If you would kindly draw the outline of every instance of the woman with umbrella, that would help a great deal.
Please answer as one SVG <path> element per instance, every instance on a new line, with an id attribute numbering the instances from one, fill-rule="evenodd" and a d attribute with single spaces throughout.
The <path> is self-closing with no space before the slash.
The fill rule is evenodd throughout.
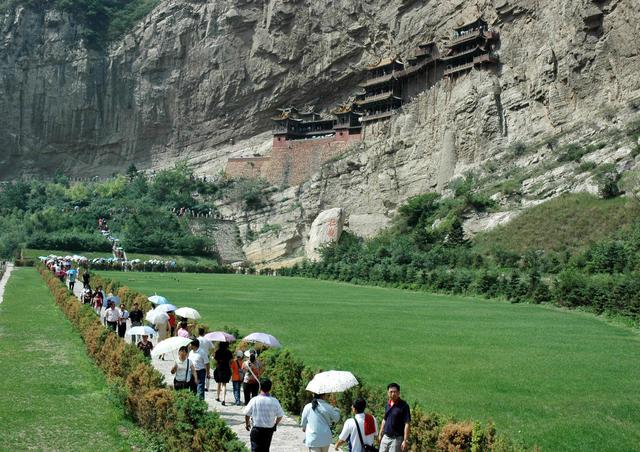
<path id="1" fill-rule="evenodd" d="M 149 335 L 142 335 L 142 339 L 141 341 L 137 343 L 137 348 L 142 351 L 145 357 L 150 358 L 151 356 L 151 352 L 153 348 L 153 344 L 148 339 Z"/>
<path id="2" fill-rule="evenodd" d="M 214 379 L 217 384 L 216 400 L 220 402 L 220 396 L 221 388 L 223 393 L 222 400 L 222 405 L 225 406 L 226 402 L 226 386 L 229 382 L 231 378 L 231 369 L 230 365 L 233 357 L 228 348 L 228 342 L 219 342 L 219 346 L 214 355 L 214 358 L 216 362 L 216 367 L 214 370 Z"/>
<path id="3" fill-rule="evenodd" d="M 174 389 L 178 390 L 185 389 L 190 389 L 195 395 L 196 391 L 196 386 L 198 383 L 198 377 L 193 361 L 188 358 L 188 346 L 183 346 L 179 348 L 177 360 L 175 360 L 175 364 L 171 370 L 171 374 L 175 375 L 174 380 Z"/>
<path id="4" fill-rule="evenodd" d="M 255 350 L 251 350 L 244 353 L 250 358 L 243 364 L 242 369 L 244 373 L 243 384 L 244 400 L 246 406 L 251 399 L 251 398 L 257 396 L 259 391 L 259 380 L 263 369 L 261 361 L 257 359 Z"/>
<path id="5" fill-rule="evenodd" d="M 305 434 L 305 445 L 313 452 L 328 452 L 329 448 L 333 441 L 331 426 L 340 419 L 340 413 L 338 409 L 334 407 L 324 400 L 324 394 L 314 394 L 313 401 L 304 407 L 301 418 L 301 426 Z"/>

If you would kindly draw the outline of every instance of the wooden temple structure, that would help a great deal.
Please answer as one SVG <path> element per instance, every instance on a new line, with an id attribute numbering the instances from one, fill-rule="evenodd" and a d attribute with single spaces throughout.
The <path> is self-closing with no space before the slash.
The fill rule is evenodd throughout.
<path id="1" fill-rule="evenodd" d="M 475 68 L 482 69 L 497 65 L 499 61 L 495 51 L 500 37 L 497 32 L 489 30 L 487 22 L 481 18 L 477 19 L 454 28 L 453 35 L 446 45 L 444 54 L 441 56 L 435 42 L 421 43 L 404 62 L 397 56 L 384 58 L 366 68 L 366 79 L 359 85 L 360 91 L 354 98 L 331 112 L 336 119 L 322 117 L 316 112 L 302 112 L 292 107 L 280 109 L 274 119 L 274 145 L 285 141 L 333 135 L 340 138 L 360 136 L 360 128 L 368 123 L 389 118 L 394 111 L 443 79 L 452 79 L 460 76 Z"/>
<path id="2" fill-rule="evenodd" d="M 488 30 L 487 23 L 480 18 L 473 21 L 455 28 L 453 36 L 447 45 L 446 54 L 439 59 L 445 67 L 443 75 L 445 78 L 456 77 L 471 70 L 475 67 L 482 67 L 490 65 L 494 65 L 498 63 L 498 56 L 494 53 L 499 37 L 496 32 Z"/>
<path id="3" fill-rule="evenodd" d="M 298 184 L 305 180 L 325 162 L 341 153 L 349 142 L 361 139 L 363 127 L 390 118 L 396 110 L 442 80 L 454 80 L 475 69 L 482 70 L 497 66 L 499 60 L 496 51 L 499 41 L 498 33 L 489 29 L 487 22 L 480 17 L 472 21 L 454 28 L 453 35 L 448 41 L 442 55 L 434 41 L 418 45 L 404 61 L 398 56 L 380 59 L 377 63 L 367 66 L 365 79 L 359 86 L 359 92 L 327 114 L 322 114 L 309 109 L 299 109 L 292 106 L 278 109 L 273 117 L 273 144 L 271 156 L 230 158 L 225 171 L 232 177 L 262 177 L 274 184 Z"/>

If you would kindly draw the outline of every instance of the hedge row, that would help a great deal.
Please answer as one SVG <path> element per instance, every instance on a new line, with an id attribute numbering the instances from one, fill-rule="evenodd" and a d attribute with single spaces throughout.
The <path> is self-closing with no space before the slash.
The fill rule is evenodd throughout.
<path id="1" fill-rule="evenodd" d="M 201 264 L 197 263 L 177 264 L 169 262 L 160 262 L 146 261 L 137 263 L 110 261 L 92 262 L 88 264 L 90 268 L 96 270 L 107 270 L 122 271 L 126 269 L 132 271 L 156 272 L 179 273 L 185 272 L 192 273 L 233 273 L 235 270 L 229 266 L 218 264 Z"/>
<path id="2" fill-rule="evenodd" d="M 123 403 L 127 415 L 143 428 L 162 439 L 167 451 L 222 451 L 237 452 L 247 450 L 216 413 L 207 411 L 207 405 L 188 391 L 175 391 L 166 387 L 160 374 L 135 346 L 122 340 L 112 331 L 104 327 L 93 310 L 87 305 L 82 305 L 72 293 L 43 266 L 39 265 L 38 270 L 51 291 L 56 302 L 82 336 L 89 354 L 104 372 L 112 387 L 117 388 L 119 398 Z M 129 302 L 134 299 L 148 303 L 147 298 L 121 287 L 118 293 L 126 296 Z"/>
<path id="3" fill-rule="evenodd" d="M 482 424 L 470 421 L 459 422 L 452 418 L 441 414 L 427 412 L 415 404 L 412 409 L 412 423 L 410 443 L 410 451 L 454 451 L 463 450 L 505 452 L 525 450 L 524 447 L 514 445 L 511 441 L 501 436 L 497 436 L 493 423 Z M 273 393 L 279 400 L 286 411 L 295 415 L 300 415 L 304 406 L 311 401 L 311 394 L 305 390 L 307 384 L 319 370 L 305 365 L 303 361 L 293 355 L 290 351 L 272 349 L 260 354 L 265 366 L 265 373 L 274 383 Z M 344 393 L 334 395 L 332 402 L 339 408 L 345 421 L 350 414 L 352 402 L 360 396 L 367 400 L 368 408 L 378 420 L 382 419 L 386 401 L 385 388 L 373 389 L 358 378 L 361 383 L 358 387 Z M 153 307 L 146 296 L 125 286 L 112 279 L 94 275 L 92 278 L 94 287 L 101 285 L 107 293 L 117 294 L 128 309 L 136 301 L 145 312 Z"/>

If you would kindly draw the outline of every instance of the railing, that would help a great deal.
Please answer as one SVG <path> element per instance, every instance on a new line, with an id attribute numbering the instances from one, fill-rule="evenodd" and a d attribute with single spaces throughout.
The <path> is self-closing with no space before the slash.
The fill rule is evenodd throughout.
<path id="1" fill-rule="evenodd" d="M 383 100 L 391 99 L 389 98 L 393 97 L 393 91 L 388 91 L 373 96 L 367 97 L 365 99 L 355 102 L 359 105 L 363 105 Z"/>
<path id="2" fill-rule="evenodd" d="M 459 36 L 453 38 L 449 41 L 448 46 L 456 45 L 463 42 L 476 38 L 481 35 L 483 31 L 479 29 L 477 29 Z"/>
<path id="3" fill-rule="evenodd" d="M 453 60 L 472 53 L 479 49 L 478 45 L 473 47 L 473 48 L 462 51 L 449 56 L 445 56 L 441 58 L 442 61 Z"/>
<path id="4" fill-rule="evenodd" d="M 388 74 L 369 79 L 365 81 L 361 84 L 361 87 L 366 87 L 373 86 L 378 84 L 387 82 L 391 80 L 393 76 L 393 72 Z"/>
<path id="5" fill-rule="evenodd" d="M 366 122 L 373 121 L 378 119 L 382 119 L 390 117 L 393 113 L 393 110 L 388 110 L 390 111 L 387 111 L 370 115 L 363 116 L 362 118 L 362 122 Z"/>
<path id="6" fill-rule="evenodd" d="M 454 73 L 466 70 L 473 68 L 474 64 L 473 62 L 465 64 L 459 66 L 453 67 L 445 70 L 443 75 L 445 76 L 450 75 Z"/>

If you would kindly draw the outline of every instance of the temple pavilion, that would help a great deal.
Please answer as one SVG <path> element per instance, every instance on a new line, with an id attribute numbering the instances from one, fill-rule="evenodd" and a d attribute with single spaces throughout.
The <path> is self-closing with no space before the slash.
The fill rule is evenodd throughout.
<path id="1" fill-rule="evenodd" d="M 447 45 L 445 54 L 439 59 L 445 67 L 443 75 L 445 78 L 456 77 L 469 71 L 475 67 L 479 66 L 483 67 L 498 64 L 498 58 L 494 51 L 496 47 L 499 37 L 496 32 L 488 30 L 487 23 L 481 18 L 455 28 L 453 35 Z"/>
<path id="2" fill-rule="evenodd" d="M 334 134 L 334 119 L 325 117 L 318 113 L 312 110 L 306 111 L 301 111 L 292 106 L 290 107 L 277 109 L 276 115 L 272 117 L 273 123 L 273 128 L 274 142 L 330 136 Z"/>
<path id="3" fill-rule="evenodd" d="M 398 80 L 393 74 L 404 69 L 404 64 L 396 58 L 386 58 L 373 65 L 367 66 L 367 79 L 359 86 L 365 90 L 359 95 L 355 102 L 357 106 L 363 113 L 361 120 L 364 123 L 389 117 L 395 109 L 399 108 L 402 100 L 401 95 L 401 85 Z"/>

